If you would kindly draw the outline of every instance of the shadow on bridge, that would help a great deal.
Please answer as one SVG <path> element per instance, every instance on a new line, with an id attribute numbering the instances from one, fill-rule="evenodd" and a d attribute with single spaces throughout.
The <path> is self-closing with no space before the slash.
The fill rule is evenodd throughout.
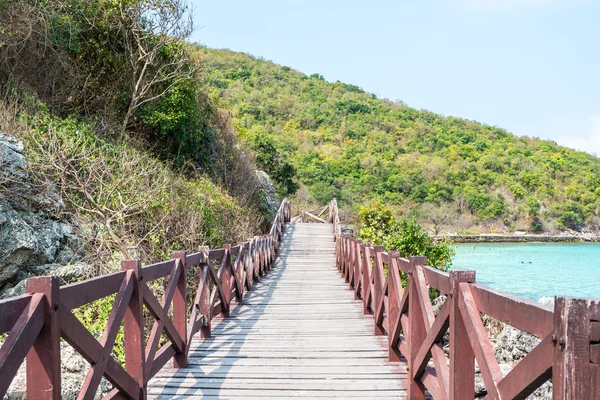
<path id="1" fill-rule="evenodd" d="M 149 397 L 158 399 L 210 398 L 231 397 L 231 389 L 246 389 L 241 385 L 235 388 L 225 383 L 243 380 L 250 384 L 255 379 L 259 379 L 272 375 L 276 367 L 266 361 L 262 365 L 244 356 L 246 347 L 256 345 L 256 336 L 261 334 L 254 328 L 264 315 L 278 287 L 278 282 L 287 269 L 285 261 L 291 252 L 291 242 L 285 238 L 293 235 L 296 227 L 290 223 L 286 228 L 274 267 L 266 274 L 260 277 L 246 297 L 240 302 L 232 302 L 230 317 L 213 319 L 212 338 L 204 339 L 197 334 L 191 342 L 187 368 L 177 369 L 164 369 L 151 380 L 149 386 L 160 386 L 159 390 L 148 390 Z"/>

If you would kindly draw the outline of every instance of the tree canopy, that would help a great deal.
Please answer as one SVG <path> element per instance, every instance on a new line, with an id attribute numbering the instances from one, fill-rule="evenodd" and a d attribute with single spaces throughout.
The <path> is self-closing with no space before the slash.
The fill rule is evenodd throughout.
<path id="1" fill-rule="evenodd" d="M 589 228 L 596 229 L 600 218 L 600 160 L 592 155 L 562 147 L 551 141 L 515 135 L 501 128 L 464 119 L 412 108 L 402 103 L 382 99 L 355 86 L 340 82 L 328 82 L 319 74 L 306 75 L 290 68 L 244 54 L 230 51 L 201 48 L 199 52 L 204 64 L 203 84 L 212 100 L 222 107 L 232 110 L 236 127 L 240 135 L 255 143 L 265 134 L 271 137 L 268 152 L 276 152 L 276 158 L 290 165 L 285 179 L 305 185 L 316 200 L 323 202 L 335 196 L 356 215 L 360 207 L 373 199 L 381 200 L 399 214 L 411 215 L 427 223 L 433 209 L 439 208 L 454 219 L 443 224 L 456 230 L 469 229 L 546 231 Z M 288 185 L 274 177 L 285 193 L 292 193 L 296 185 Z M 255 147 L 259 161 L 263 156 L 261 148 Z"/>

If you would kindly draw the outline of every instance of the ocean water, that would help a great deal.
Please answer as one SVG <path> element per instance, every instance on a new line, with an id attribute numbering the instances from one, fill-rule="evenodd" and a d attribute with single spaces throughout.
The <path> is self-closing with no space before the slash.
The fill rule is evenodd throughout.
<path id="1" fill-rule="evenodd" d="M 542 243 L 511 244 L 507 243 L 474 243 L 453 245 L 456 251 L 452 268 L 456 270 L 475 270 L 477 282 L 508 293 L 536 301 L 543 297 L 566 296 L 600 298 L 600 243 L 551 244 Z"/>

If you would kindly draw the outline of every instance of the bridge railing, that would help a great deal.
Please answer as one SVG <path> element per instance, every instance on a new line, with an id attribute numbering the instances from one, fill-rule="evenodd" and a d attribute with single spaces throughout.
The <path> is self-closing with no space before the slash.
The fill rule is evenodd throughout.
<path id="1" fill-rule="evenodd" d="M 363 301 L 365 314 L 374 315 L 374 335 L 387 335 L 390 361 L 406 360 L 408 364 L 408 399 L 424 399 L 426 390 L 435 399 L 473 399 L 475 390 L 475 360 L 480 369 L 487 393 L 486 399 L 524 399 L 551 378 L 553 386 L 553 399 L 600 399 L 600 300 L 555 297 L 554 310 L 533 302 L 498 291 L 477 283 L 475 271 L 457 271 L 443 272 L 428 265 L 425 257 L 413 256 L 403 259 L 397 251 L 385 251 L 381 246 L 371 246 L 353 238 L 341 235 L 336 200 L 330 203 L 330 221 L 334 223 L 337 265 L 340 272 L 355 294 L 355 298 Z M 539 338 L 540 342 L 504 376 L 501 371 L 482 320 L 482 313 Z M 430 295 L 432 289 L 446 297 L 440 309 L 435 314 Z M 443 338 L 448 333 L 449 355 L 443 350 Z"/>
<path id="2" fill-rule="evenodd" d="M 60 341 L 64 338 L 91 366 L 79 394 L 79 399 L 94 399 L 102 378 L 106 378 L 115 388 L 104 398 L 144 399 L 147 382 L 172 358 L 174 368 L 186 367 L 191 339 L 198 331 L 204 339 L 211 336 L 211 320 L 218 315 L 228 316 L 232 299 L 241 301 L 244 293 L 252 288 L 253 282 L 268 271 L 273 264 L 285 225 L 290 219 L 290 203 L 284 199 L 275 218 L 269 235 L 256 237 L 235 246 L 226 245 L 222 248 L 189 254 L 184 251 L 175 252 L 170 260 L 142 267 L 140 260 L 122 261 L 122 271 L 60 287 L 56 277 L 40 277 L 27 279 L 25 295 L 0 301 L 0 334 L 8 334 L 0 348 L 0 397 L 4 396 L 25 358 L 27 399 L 61 399 L 61 382 Z M 98 341 L 73 314 L 74 309 L 112 295 L 114 302 L 102 338 Z M 122 325 L 124 332 L 125 368 L 112 356 L 117 336 Z M 197 273 L 198 282 L 191 308 L 186 305 L 187 292 L 185 280 Z M 151 281 L 166 280 L 162 299 L 158 299 L 151 289 Z M 144 309 L 155 320 L 150 331 L 145 328 Z"/>

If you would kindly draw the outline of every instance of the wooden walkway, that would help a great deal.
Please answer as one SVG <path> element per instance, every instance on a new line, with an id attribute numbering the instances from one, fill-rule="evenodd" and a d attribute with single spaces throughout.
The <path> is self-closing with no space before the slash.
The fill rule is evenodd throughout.
<path id="1" fill-rule="evenodd" d="M 163 368 L 148 384 L 148 397 L 161 399 L 182 398 L 327 398 L 398 399 L 406 396 L 406 367 L 404 363 L 388 363 L 387 337 L 373 335 L 373 318 L 362 314 L 362 302 L 354 300 L 353 293 L 339 275 L 335 262 L 335 247 L 331 224 L 296 223 L 287 225 L 275 267 L 244 297 L 243 304 L 233 305 L 229 318 L 213 320 L 212 339 L 201 339 L 197 336 L 192 340 L 188 367 L 180 369 Z"/>

